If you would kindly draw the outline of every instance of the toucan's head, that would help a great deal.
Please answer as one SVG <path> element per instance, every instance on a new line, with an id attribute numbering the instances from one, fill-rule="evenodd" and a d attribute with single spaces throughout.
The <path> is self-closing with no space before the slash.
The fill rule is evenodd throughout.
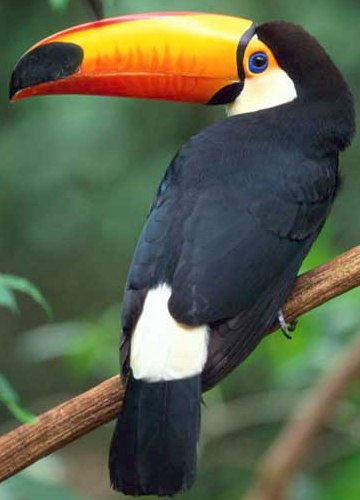
<path id="1" fill-rule="evenodd" d="M 306 101 L 316 99 L 332 102 L 343 95 L 350 95 L 347 86 L 340 73 L 317 41 L 299 26 L 284 22 L 271 22 L 258 27 L 251 21 L 241 18 L 211 14 L 183 12 L 164 12 L 120 17 L 87 24 L 64 31 L 43 40 L 30 49 L 20 60 L 14 70 L 10 86 L 10 97 L 14 100 L 30 96 L 46 94 L 89 94 L 148 98 L 211 104 L 228 104 L 230 114 L 250 112 L 283 104 L 297 99 Z"/>

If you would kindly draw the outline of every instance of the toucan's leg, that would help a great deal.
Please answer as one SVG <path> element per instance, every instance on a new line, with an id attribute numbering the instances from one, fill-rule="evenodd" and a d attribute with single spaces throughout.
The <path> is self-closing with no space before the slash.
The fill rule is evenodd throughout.
<path id="1" fill-rule="evenodd" d="M 286 321 L 282 310 L 280 309 L 279 313 L 278 314 L 278 319 L 282 332 L 286 338 L 291 340 L 292 338 L 293 337 L 289 334 L 295 331 L 297 326 L 297 321 L 288 324 Z"/>

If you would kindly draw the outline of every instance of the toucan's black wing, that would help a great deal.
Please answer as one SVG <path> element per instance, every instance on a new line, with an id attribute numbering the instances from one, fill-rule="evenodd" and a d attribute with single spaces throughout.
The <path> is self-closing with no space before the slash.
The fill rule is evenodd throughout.
<path id="1" fill-rule="evenodd" d="M 272 160 L 258 153 L 252 156 L 246 168 L 239 168 L 226 182 L 216 183 L 203 189 L 188 190 L 184 204 L 193 206 L 182 227 L 182 243 L 175 271 L 171 281 L 172 293 L 169 304 L 170 311 L 177 320 L 190 325 L 208 324 L 235 317 L 242 309 L 252 307 L 261 293 L 277 279 L 294 260 L 300 263 L 323 224 L 334 196 L 336 187 L 336 158 L 315 161 L 279 151 L 274 151 Z M 217 160 L 214 150 L 211 161 L 221 161 L 226 172 L 226 161 L 232 162 L 232 154 L 228 160 L 224 155 Z"/>
<path id="2" fill-rule="evenodd" d="M 232 162 L 238 158 L 239 144 L 235 145 L 233 152 L 228 142 L 226 150 L 213 145 L 206 159 L 207 170 L 211 173 L 211 166 L 217 162 L 224 170 L 224 178 L 205 189 L 198 190 L 193 210 L 184 224 L 181 254 L 172 281 L 172 294 L 169 304 L 170 313 L 180 322 L 192 325 L 210 324 L 210 340 L 208 361 L 203 374 L 203 389 L 209 389 L 225 376 L 251 352 L 274 322 L 280 309 L 293 285 L 302 262 L 321 229 L 336 193 L 337 181 L 337 154 L 310 159 L 300 148 L 293 148 L 284 141 L 273 142 L 270 150 L 255 140 L 250 151 L 242 150 L 243 159 L 234 170 Z"/>
<path id="3" fill-rule="evenodd" d="M 172 294 L 169 304 L 170 313 L 180 322 L 192 325 L 210 324 L 210 340 L 208 362 L 203 375 L 204 389 L 211 387 L 227 374 L 251 352 L 274 322 L 278 313 L 296 278 L 297 271 L 322 225 L 329 207 L 329 200 L 309 205 L 286 202 L 271 194 L 267 197 L 265 191 L 261 200 L 254 198 L 246 202 L 247 207 L 237 208 L 239 202 L 231 200 L 231 191 L 227 190 L 227 198 L 219 190 L 203 201 L 200 194 L 197 207 L 187 222 L 181 255 L 172 283 Z M 200 217 L 196 214 L 206 214 Z"/>

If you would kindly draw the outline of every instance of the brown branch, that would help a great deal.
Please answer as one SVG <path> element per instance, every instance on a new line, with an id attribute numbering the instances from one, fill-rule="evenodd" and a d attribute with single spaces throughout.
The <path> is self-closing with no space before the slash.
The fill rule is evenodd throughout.
<path id="1" fill-rule="evenodd" d="M 302 464 L 317 435 L 327 422 L 340 398 L 344 395 L 349 386 L 360 376 L 360 332 L 339 356 L 335 361 L 331 361 L 330 369 L 324 374 L 317 385 L 307 394 L 302 402 L 295 409 L 288 423 L 258 465 L 258 474 L 255 483 L 245 495 L 242 500 L 282 500 L 286 498 L 287 488 L 291 482 L 296 472 Z"/>
<path id="2" fill-rule="evenodd" d="M 94 388 L 41 415 L 35 425 L 22 425 L 0 438 L 0 482 L 22 470 L 39 459 L 46 456 L 94 429 L 108 422 L 117 416 L 123 399 L 124 390 L 119 381 L 119 377 L 113 377 Z M 339 256 L 330 262 L 311 271 L 299 277 L 292 293 L 283 309 L 287 319 L 292 320 L 331 299 L 342 294 L 355 287 L 360 285 L 360 245 Z"/>

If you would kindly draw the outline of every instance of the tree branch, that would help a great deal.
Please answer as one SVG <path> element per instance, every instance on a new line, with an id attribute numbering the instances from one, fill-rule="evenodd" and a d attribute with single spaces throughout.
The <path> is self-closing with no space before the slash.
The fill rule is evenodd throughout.
<path id="1" fill-rule="evenodd" d="M 0 482 L 22 470 L 36 461 L 61 448 L 85 434 L 115 418 L 120 410 L 124 394 L 124 389 L 121 385 L 117 375 L 88 391 L 60 405 L 41 415 L 36 423 L 32 425 L 22 425 L 0 438 Z M 326 264 L 306 273 L 298 278 L 294 288 L 283 309 L 286 319 L 291 321 L 329 300 L 346 292 L 360 285 L 360 246 L 357 246 Z"/>
<path id="2" fill-rule="evenodd" d="M 330 362 L 330 367 L 322 377 L 316 386 L 308 392 L 304 399 L 295 409 L 288 423 L 258 465 L 258 475 L 255 483 L 245 495 L 242 500 L 282 500 L 286 498 L 286 491 L 296 472 L 302 464 L 305 457 L 322 427 L 326 424 L 338 401 L 345 393 L 348 388 L 360 375 L 360 332 L 338 357 L 335 361 Z"/>

